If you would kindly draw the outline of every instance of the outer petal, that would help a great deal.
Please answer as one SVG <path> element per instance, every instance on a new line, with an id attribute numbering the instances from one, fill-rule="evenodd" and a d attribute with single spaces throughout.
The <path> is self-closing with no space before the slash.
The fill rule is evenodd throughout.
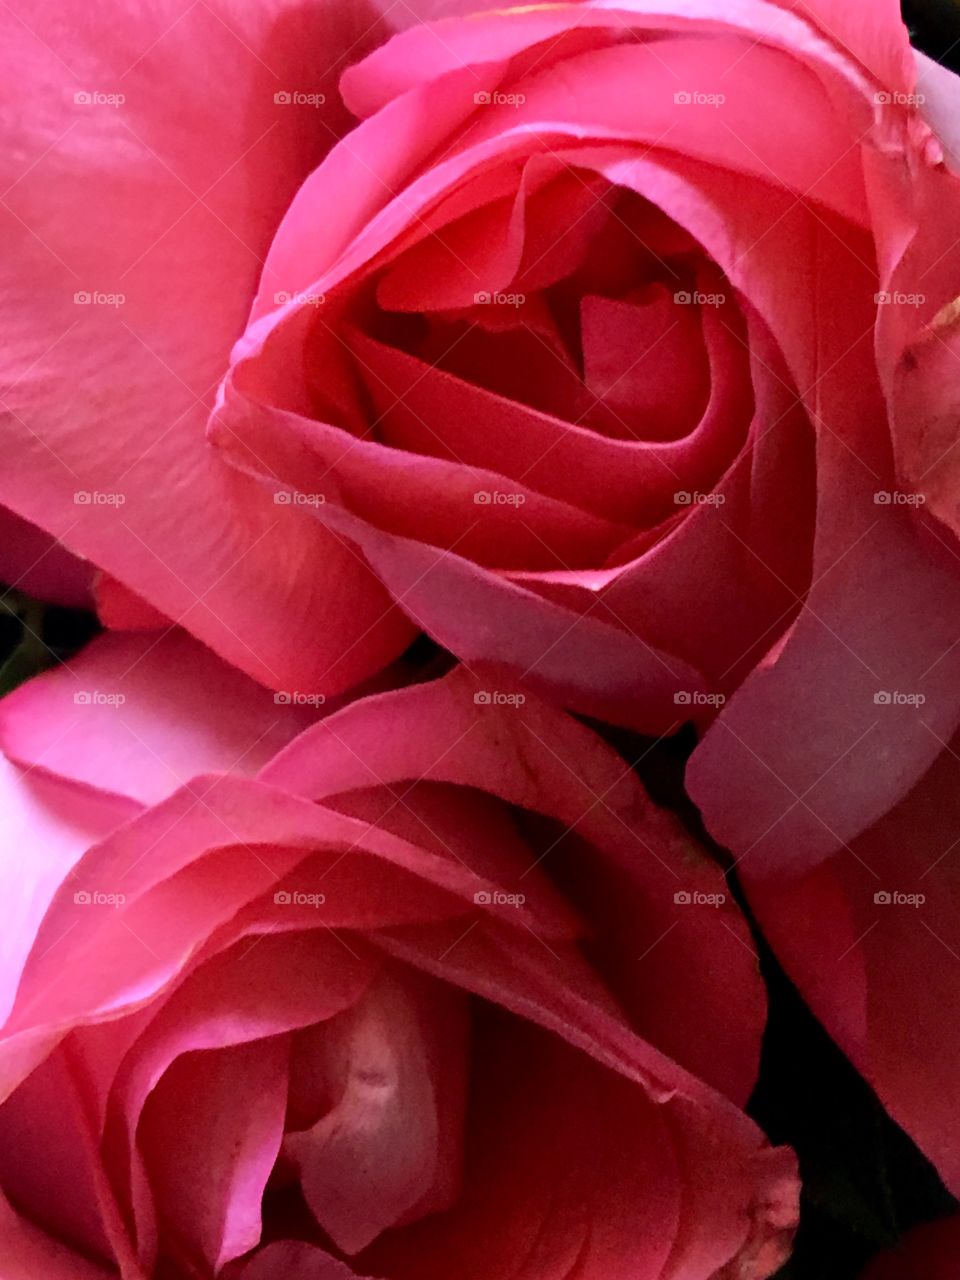
<path id="1" fill-rule="evenodd" d="M 252 774 L 318 715 L 318 702 L 298 702 L 292 690 L 276 696 L 229 666 L 183 632 L 169 628 L 163 634 L 109 633 L 97 637 L 71 661 L 21 686 L 0 703 L 0 745 L 9 759 L 149 805 L 157 802 L 199 773 L 219 771 Z"/>
<path id="2" fill-rule="evenodd" d="M 0 1022 L 4 1021 L 11 1008 L 27 955 L 33 945 L 38 928 L 52 898 L 91 843 L 102 838 L 136 811 L 135 806 L 121 798 L 86 794 L 66 788 L 36 772 L 24 771 L 0 756 L 0 842 L 7 855 L 0 859 L 0 895 L 7 906 L 7 925 L 0 936 Z M 27 847 L 31 850 L 29 860 L 10 855 Z"/>
<path id="3" fill-rule="evenodd" d="M 334 691 L 397 654 L 410 634 L 409 626 L 380 622 L 388 601 L 354 553 L 317 526 L 284 520 L 269 496 L 225 469 L 204 443 L 203 428 L 211 394 L 245 318 L 271 234 L 297 185 L 347 123 L 334 91 L 339 60 L 372 24 L 359 3 L 303 6 L 290 0 L 248 6 L 227 0 L 189 7 L 122 5 L 94 17 L 76 0 L 57 9 L 31 0 L 3 12 L 6 56 L 24 71 L 7 79 L 4 105 L 4 308 L 16 318 L 4 347 L 2 376 L 7 456 L 0 483 L 0 501 L 50 532 L 262 682 L 281 688 Z M 329 97 L 321 109 L 281 100 L 292 91 Z M 25 75 L 34 105 L 26 114 L 21 93 Z"/>
<path id="4" fill-rule="evenodd" d="M 902 93 L 910 92 L 913 82 L 912 55 L 898 0 L 852 0 L 847 4 L 837 4 L 832 0 L 775 0 L 780 4 L 808 20 L 845 53 L 859 62 L 873 74 L 886 89 Z"/>
<path id="5" fill-rule="evenodd" d="M 960 1030 L 948 1014 L 960 1004 L 960 857 L 957 836 L 960 825 L 960 739 L 955 737 L 905 798 L 837 854 L 804 874 L 771 878 L 749 852 L 739 864 L 742 881 L 762 931 L 814 1013 L 874 1089 L 887 1110 L 930 1158 L 954 1195 L 960 1190 L 960 1145 L 953 1102 L 960 1087 Z"/>
<path id="6" fill-rule="evenodd" d="M 544 814 L 574 831 L 587 847 L 548 840 L 541 865 L 549 871 L 556 865 L 577 887 L 575 898 L 587 912 L 596 911 L 596 930 L 609 983 L 630 1010 L 641 1033 L 739 1101 L 745 1101 L 754 1081 L 765 1000 L 743 920 L 725 899 L 723 878 L 668 815 L 653 806 L 625 762 L 573 719 L 533 698 L 517 705 L 513 695 L 459 669 L 441 681 L 354 704 L 304 733 L 263 770 L 264 781 L 317 799 L 371 785 L 391 788 L 411 777 L 484 790 L 520 808 Z M 535 886 L 534 864 L 520 862 L 499 882 L 514 893 Z"/>
<path id="7" fill-rule="evenodd" d="M 771 1274 L 786 1255 L 796 1216 L 796 1183 L 791 1153 L 756 1145 L 744 1113 L 707 1091 L 647 1043 L 626 1033 L 619 1018 L 605 1013 L 594 1000 L 589 971 L 573 948 L 548 953 L 536 942 L 490 930 L 440 926 L 421 930 L 385 931 L 380 938 L 386 949 L 519 1015 L 586 1053 L 592 1063 L 575 1056 L 545 1078 L 559 1081 L 582 1078 L 574 1094 L 591 1098 L 578 1133 L 552 1116 L 545 1123 L 552 1140 L 530 1137 L 520 1145 L 536 1163 L 543 1152 L 550 1153 L 546 1203 L 536 1204 L 523 1188 L 528 1171 L 501 1152 L 500 1160 L 520 1182 L 520 1190 L 505 1186 L 507 1204 L 494 1217 L 526 1240 L 526 1249 L 558 1280 L 567 1276 L 576 1257 L 584 1280 L 654 1273 L 675 1280 L 708 1280 L 729 1266 L 731 1275 L 760 1278 Z M 514 1280 L 515 1257 L 491 1250 L 478 1260 L 477 1279 L 489 1274 Z M 556 1105 L 555 1094 L 536 1083 L 538 1106 L 525 1108 L 534 1125 L 545 1122 L 540 1107 Z M 622 1092 L 622 1082 L 596 1069 L 599 1064 L 642 1087 L 640 1096 Z M 611 1153 L 624 1141 L 630 1153 L 619 1170 Z M 622 1198 L 623 1180 L 639 1174 L 641 1183 Z M 545 1182 L 542 1169 L 531 1182 L 542 1196 Z M 416 1250 L 401 1275 L 415 1275 Z M 592 1161 L 609 1144 L 610 1156 L 596 1165 Z M 664 1157 L 677 1161 L 672 1178 Z M 551 1218 L 557 1201 L 561 1206 L 558 1223 Z M 651 1142 L 659 1154 L 647 1164 Z M 570 1114 L 569 1101 L 556 1114 Z"/>

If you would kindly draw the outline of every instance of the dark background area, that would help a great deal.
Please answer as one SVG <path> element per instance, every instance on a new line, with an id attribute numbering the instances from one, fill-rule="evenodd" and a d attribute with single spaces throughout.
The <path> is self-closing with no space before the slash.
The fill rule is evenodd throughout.
<path id="1" fill-rule="evenodd" d="M 929 56 L 960 73 L 960 3 L 956 0 L 905 0 L 900 9 L 911 35 L 911 42 Z"/>

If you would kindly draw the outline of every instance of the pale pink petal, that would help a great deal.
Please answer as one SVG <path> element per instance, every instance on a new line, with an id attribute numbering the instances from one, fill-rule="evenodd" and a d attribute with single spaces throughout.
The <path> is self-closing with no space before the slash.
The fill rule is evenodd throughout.
<path id="1" fill-rule="evenodd" d="M 245 5 L 229 0 L 194 5 L 121 3 L 93 17 L 78 0 L 52 10 L 38 0 L 25 0 L 3 17 L 7 56 L 28 74 L 35 109 L 23 111 L 22 90 L 7 82 L 7 111 L 12 122 L 3 160 L 5 271 L 0 286 L 14 323 L 4 350 L 6 461 L 0 481 L 0 502 L 55 536 L 238 666 L 273 688 L 333 692 L 384 664 L 404 648 L 411 631 L 397 619 L 382 620 L 389 601 L 355 554 L 317 526 L 284 520 L 269 495 L 224 468 L 205 443 L 203 428 L 214 390 L 246 317 L 269 241 L 293 193 L 350 121 L 335 91 L 344 57 L 375 42 L 374 16 L 360 3 L 302 5 L 292 0 Z M 293 92 L 327 96 L 321 107 L 286 101 Z M 339 608 L 337 624 L 316 628 L 317 617 Z"/>
<path id="2" fill-rule="evenodd" d="M 168 1250 L 174 1257 L 203 1259 L 213 1274 L 226 1262 L 245 1254 L 259 1242 L 262 1228 L 260 1202 L 282 1140 L 286 1103 L 289 1040 L 284 1035 L 230 1047 L 181 1056 L 169 1069 L 149 1099 L 140 1126 L 139 1139 L 149 1173 Z"/>
<path id="3" fill-rule="evenodd" d="M 114 633 L 98 636 L 70 661 L 21 686 L 0 704 L 0 745 L 7 756 L 20 763 L 147 804 L 156 803 L 201 772 L 216 771 L 252 774 L 318 715 L 318 702 L 295 701 L 295 690 L 277 696 L 229 666 L 181 630 L 168 628 L 163 634 Z"/>
<path id="4" fill-rule="evenodd" d="M 311 1127 L 287 1133 L 283 1151 L 298 1166 L 303 1193 L 317 1221 L 344 1252 L 355 1255 L 384 1231 L 407 1220 L 450 1208 L 459 1189 L 460 1137 L 467 1063 L 466 1008 L 463 996 L 420 975 L 399 970 L 381 975 L 353 1008 L 309 1036 L 311 1069 L 322 1076 L 335 1102 Z"/>

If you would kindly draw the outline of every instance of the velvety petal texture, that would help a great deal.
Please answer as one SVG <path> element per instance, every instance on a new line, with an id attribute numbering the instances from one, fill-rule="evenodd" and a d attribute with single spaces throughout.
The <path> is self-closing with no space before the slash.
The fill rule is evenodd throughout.
<path id="1" fill-rule="evenodd" d="M 249 1277 L 514 1277 L 522 1260 L 539 1275 L 713 1277 L 729 1266 L 755 1278 L 770 1275 L 786 1252 L 797 1212 L 792 1154 L 769 1146 L 739 1108 L 754 1083 L 765 1004 L 748 931 L 715 868 L 669 815 L 653 807 L 628 765 L 587 728 L 515 688 L 489 688 L 461 667 L 436 681 L 371 696 L 298 725 L 266 690 L 233 688 L 245 717 L 224 721 L 217 682 L 243 680 L 186 637 L 166 637 L 163 661 L 145 638 L 104 635 L 71 666 L 27 684 L 9 704 L 4 812 L 30 791 L 32 828 L 51 832 L 48 868 L 37 865 L 33 908 L 8 936 L 11 1001 L 0 1039 L 0 1186 L 36 1235 L 91 1262 L 134 1278 L 174 1269 Z M 69 726 L 63 746 L 31 735 L 28 728 L 68 720 L 62 686 L 92 680 L 131 696 Z M 264 734 L 285 747 L 260 764 Z M 177 785 L 149 763 L 170 757 Z M 169 672 L 195 679 L 174 693 Z"/>
<path id="2" fill-rule="evenodd" d="M 332 692 L 394 655 L 411 629 L 381 620 L 389 602 L 353 551 L 314 525 L 292 526 L 267 496 L 221 466 L 204 442 L 203 423 L 233 340 L 241 330 L 271 236 L 297 186 L 348 125 L 335 85 L 347 56 L 356 57 L 378 37 L 377 13 L 360 0 L 304 6 L 295 2 L 114 5 L 94 15 L 78 0 L 56 8 L 26 0 L 2 12 L 3 42 L 11 68 L 0 104 L 3 150 L 4 311 L 16 317 L 0 357 L 6 453 L 0 499 L 261 681 L 277 688 Z M 318 633 L 312 620 L 318 610 L 339 610 L 337 625 Z M 25 111 L 23 84 L 36 105 Z"/>

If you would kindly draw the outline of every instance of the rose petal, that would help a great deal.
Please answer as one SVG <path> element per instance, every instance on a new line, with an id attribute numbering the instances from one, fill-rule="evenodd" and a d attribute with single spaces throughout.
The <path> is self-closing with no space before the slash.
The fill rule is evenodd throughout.
<path id="1" fill-rule="evenodd" d="M 0 500 L 19 515 L 35 522 L 265 684 L 333 693 L 401 652 L 410 630 L 381 619 L 389 602 L 355 556 L 317 526 L 279 521 L 271 498 L 223 468 L 202 439 L 209 398 L 247 313 L 267 243 L 290 197 L 348 119 L 334 96 L 334 66 L 370 25 L 359 4 L 320 4 L 306 13 L 295 0 L 276 0 L 250 8 L 224 0 L 192 7 L 119 5 L 95 20 L 75 2 L 57 14 L 33 0 L 6 15 L 8 55 L 28 72 L 44 111 L 25 113 L 15 92 L 8 108 L 17 129 L 6 138 L 4 235 L 10 248 L 2 288 L 17 323 L 5 348 L 3 377 L 9 459 L 0 479 Z M 328 93 L 322 111 L 276 101 L 277 88 Z M 344 609 L 338 626 L 315 629 L 315 618 L 340 603 Z M 206 67 L 219 66 L 223 91 L 211 94 Z M 74 296 L 124 297 L 123 303 L 75 303 Z M 126 96 L 120 104 L 87 101 L 93 94 Z M 171 92 L 180 97 L 176 120 L 168 110 Z M 167 500 L 156 501 L 161 479 Z"/>
<path id="2" fill-rule="evenodd" d="M 280 1036 L 216 1050 L 186 1054 L 171 1066 L 148 1100 L 138 1133 L 171 1254 L 187 1258 L 200 1257 L 215 1274 L 224 1263 L 249 1251 L 259 1242 L 262 1228 L 261 1199 L 281 1145 L 286 1105 L 289 1038 Z"/>
<path id="3" fill-rule="evenodd" d="M 317 716 L 316 706 L 296 704 L 288 692 L 280 702 L 268 691 L 223 662 L 183 632 L 169 629 L 164 635 L 110 634 L 98 636 L 65 666 L 58 667 L 21 686 L 0 704 L 0 745 L 9 759 L 146 804 L 158 802 L 196 775 L 211 770 L 252 774 Z"/>
<path id="4" fill-rule="evenodd" d="M 330 1017 L 351 1004 L 360 996 L 374 969 L 325 934 L 297 933 L 251 940 L 247 938 L 200 965 L 164 1003 L 127 1054 L 112 1084 L 110 1121 L 103 1142 L 116 1188 L 129 1190 L 141 1257 L 148 1271 L 155 1261 L 157 1232 L 144 1155 L 136 1140 L 137 1127 L 146 1102 L 168 1068 L 181 1056 L 277 1036 Z"/>
<path id="5" fill-rule="evenodd" d="M 613 986 L 647 1037 L 733 1096 L 745 1099 L 755 1078 L 765 1003 L 745 925 L 736 910 L 676 902 L 676 892 L 724 895 L 723 879 L 667 814 L 655 808 L 620 757 L 572 719 L 532 698 L 519 705 L 504 692 L 498 704 L 480 679 L 459 668 L 441 681 L 354 704 L 306 732 L 262 772 L 270 784 L 318 799 L 377 783 L 388 792 L 410 776 L 481 790 L 561 822 L 590 844 L 565 857 L 554 834 L 548 839 L 542 867 L 551 870 L 562 855 L 567 871 L 584 892 L 577 898 L 588 908 L 593 895 L 601 905 L 598 930 L 615 956 Z M 538 850 L 494 884 L 508 891 L 534 893 Z M 551 929 L 552 917 L 539 905 L 530 926 L 536 937 L 564 935 Z M 720 985 L 714 1001 L 703 994 L 715 980 Z M 679 997 L 677 985 L 690 981 L 690 996 Z M 462 848 L 472 862 L 477 849 Z"/>
<path id="6" fill-rule="evenodd" d="M 839 853 L 802 875 L 772 880 L 750 854 L 740 862 L 740 872 L 752 907 L 764 933 L 814 1013 L 875 1090 L 885 1108 L 926 1153 L 952 1191 L 960 1190 L 960 1152 L 951 1102 L 958 1088 L 958 1034 L 944 1011 L 955 1006 L 958 997 L 957 956 L 960 951 L 957 843 L 960 739 L 954 738 L 908 796 Z"/>
<path id="7" fill-rule="evenodd" d="M 644 1193 L 622 1200 L 612 1191 L 592 1215 L 610 1229 L 615 1245 L 607 1255 L 603 1233 L 587 1230 L 584 1218 L 571 1221 L 584 1276 L 601 1280 L 610 1267 L 625 1261 L 624 1277 L 635 1274 L 637 1260 L 655 1257 L 658 1250 L 672 1249 L 668 1276 L 711 1275 L 735 1259 L 747 1275 L 768 1276 L 785 1257 L 797 1210 L 797 1190 L 791 1154 L 757 1144 L 757 1132 L 739 1109 L 711 1092 L 651 1046 L 628 1033 L 619 1018 L 608 1014 L 596 1000 L 591 972 L 577 953 L 566 947 L 548 952 L 535 940 L 504 933 L 491 922 L 464 935 L 445 926 L 409 931 L 383 931 L 379 940 L 388 952 L 469 990 L 556 1034 L 601 1064 L 641 1085 L 649 1100 L 664 1109 L 653 1112 L 689 1171 L 678 1186 L 662 1162 L 647 1173 Z M 639 1228 L 631 1213 L 644 1213 L 652 1200 L 656 1206 L 658 1228 Z M 592 1182 L 575 1188 L 574 1204 L 591 1204 L 591 1186 L 603 1181 L 596 1169 Z M 741 1179 L 716 1179 L 714 1171 L 720 1164 L 741 1169 Z M 585 1095 L 602 1099 L 611 1085 L 598 1082 Z M 503 1274 L 512 1278 L 515 1255 L 509 1254 Z M 570 1167 L 594 1168 L 584 1157 L 569 1162 Z M 631 1159 L 641 1160 L 645 1143 L 638 1141 Z M 635 1115 L 646 1111 L 640 1097 L 634 1095 Z M 624 1213 L 611 1223 L 609 1211 L 619 1205 Z M 712 1149 L 712 1159 L 703 1162 L 705 1141 Z M 550 1165 L 567 1169 L 568 1161 L 555 1159 Z M 564 1078 L 572 1066 L 549 1077 Z M 626 1177 L 626 1168 L 617 1168 L 614 1176 Z"/>
<path id="8" fill-rule="evenodd" d="M 0 756 L 0 844 L 11 853 L 0 860 L 0 893 L 6 903 L 7 923 L 0 936 L 0 1023 L 5 1021 L 11 1009 L 24 966 L 40 924 L 54 894 L 88 847 L 135 814 L 135 808 L 129 801 L 67 788 L 37 772 L 27 773 Z M 30 858 L 16 857 L 14 851 L 29 848 Z"/>
<path id="9" fill-rule="evenodd" d="M 287 1134 L 283 1150 L 299 1168 L 303 1193 L 316 1219 L 343 1252 L 355 1255 L 383 1231 L 405 1220 L 448 1209 L 459 1186 L 460 1134 L 466 1063 L 466 1024 L 463 998 L 437 984 L 403 971 L 381 975 L 357 1005 L 309 1038 L 314 1067 L 327 1078 L 336 1102 L 309 1128 Z"/>
<path id="10" fill-rule="evenodd" d="M 7 1280 L 35 1280 L 39 1274 L 51 1280 L 107 1280 L 111 1273 L 97 1266 L 39 1231 L 17 1215 L 4 1197 L 0 1195 L 0 1258 Z"/>

